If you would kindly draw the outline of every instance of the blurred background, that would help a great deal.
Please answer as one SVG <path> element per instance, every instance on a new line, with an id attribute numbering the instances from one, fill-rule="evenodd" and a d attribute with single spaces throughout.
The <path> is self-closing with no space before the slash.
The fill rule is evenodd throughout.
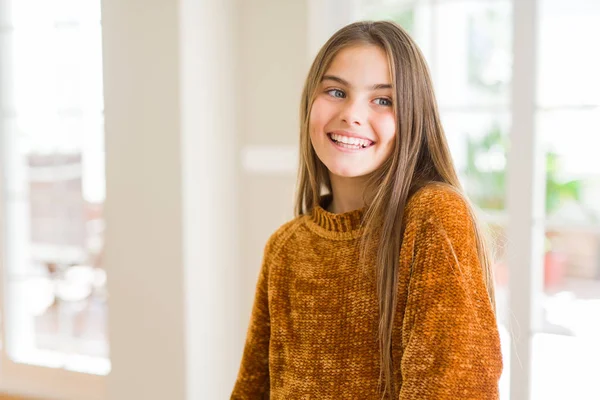
<path id="1" fill-rule="evenodd" d="M 297 161 L 299 97 L 308 68 L 318 49 L 336 29 L 358 19 L 391 19 L 403 26 L 419 44 L 429 64 L 448 140 L 464 187 L 487 223 L 494 248 L 498 311 L 505 367 L 500 383 L 502 400 L 600 400 L 600 167 L 600 51 L 600 0 L 195 0 L 0 0 L 0 347 L 0 399 L 228 399 L 238 371 L 263 247 L 271 232 L 292 217 Z"/>

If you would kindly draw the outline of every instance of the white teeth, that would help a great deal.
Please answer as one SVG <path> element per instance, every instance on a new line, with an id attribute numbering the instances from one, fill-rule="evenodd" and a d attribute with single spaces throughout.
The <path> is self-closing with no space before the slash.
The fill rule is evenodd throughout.
<path id="1" fill-rule="evenodd" d="M 350 149 L 354 149 L 356 150 L 365 148 L 357 145 L 352 145 L 340 142 L 337 142 L 336 145 L 342 147 Z"/>
<path id="2" fill-rule="evenodd" d="M 342 143 L 359 147 L 368 147 L 371 143 L 370 141 L 361 139 L 344 136 L 343 135 L 331 134 L 331 138 L 337 142 L 341 142 Z"/>

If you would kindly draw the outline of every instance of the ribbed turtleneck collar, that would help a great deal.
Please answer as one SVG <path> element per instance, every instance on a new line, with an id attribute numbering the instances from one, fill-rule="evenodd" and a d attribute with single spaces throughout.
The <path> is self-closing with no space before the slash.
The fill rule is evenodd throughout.
<path id="1" fill-rule="evenodd" d="M 341 234 L 340 238 L 350 235 L 353 237 L 360 234 L 362 219 L 366 210 L 366 206 L 362 208 L 342 213 L 333 213 L 326 210 L 332 199 L 331 193 L 321 197 L 318 205 L 314 207 L 310 215 L 310 220 L 322 233 L 327 232 L 333 235 Z"/>

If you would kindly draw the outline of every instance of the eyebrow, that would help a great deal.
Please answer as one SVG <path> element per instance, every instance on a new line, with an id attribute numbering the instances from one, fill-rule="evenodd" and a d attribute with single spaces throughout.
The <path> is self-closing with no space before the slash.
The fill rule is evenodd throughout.
<path id="1" fill-rule="evenodd" d="M 339 83 L 348 87 L 352 87 L 352 85 L 347 81 L 337 76 L 331 75 L 324 75 L 322 79 L 322 81 L 327 80 L 331 80 Z M 371 90 L 388 89 L 392 89 L 392 85 L 390 84 L 375 84 L 370 87 Z"/>

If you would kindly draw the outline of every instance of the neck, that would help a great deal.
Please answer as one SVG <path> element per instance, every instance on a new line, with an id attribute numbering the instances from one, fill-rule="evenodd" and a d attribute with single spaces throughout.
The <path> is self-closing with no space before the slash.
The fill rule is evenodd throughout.
<path id="1" fill-rule="evenodd" d="M 330 173 L 330 179 L 332 191 L 332 201 L 329 206 L 327 211 L 337 214 L 343 213 L 361 208 L 365 206 L 364 197 L 367 179 L 366 177 L 342 177 Z"/>

